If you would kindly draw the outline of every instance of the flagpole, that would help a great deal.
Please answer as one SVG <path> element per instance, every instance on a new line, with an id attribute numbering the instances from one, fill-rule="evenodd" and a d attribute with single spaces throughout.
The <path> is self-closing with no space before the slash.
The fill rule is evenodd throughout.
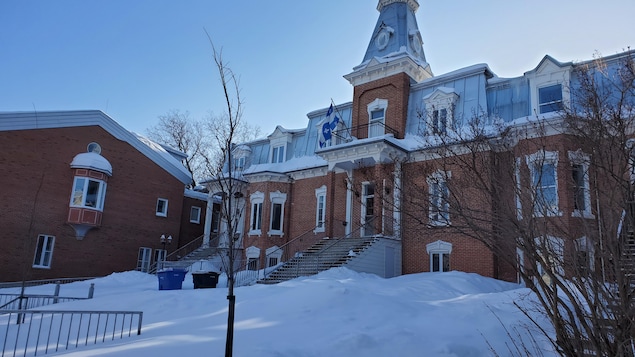
<path id="1" fill-rule="evenodd" d="M 334 108 L 334 111 L 340 116 L 342 123 L 346 129 L 349 139 L 350 138 L 352 137 L 352 134 L 349 127 L 346 124 L 343 116 L 339 111 L 337 107 L 332 98 L 330 98 L 332 104 Z"/>

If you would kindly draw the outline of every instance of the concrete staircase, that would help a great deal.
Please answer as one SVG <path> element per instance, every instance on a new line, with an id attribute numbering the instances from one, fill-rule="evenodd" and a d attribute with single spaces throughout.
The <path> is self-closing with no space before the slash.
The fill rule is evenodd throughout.
<path id="1" fill-rule="evenodd" d="M 373 237 L 347 237 L 349 238 L 327 239 L 323 239 L 318 242 L 303 252 L 299 253 L 293 258 L 257 282 L 263 284 L 274 284 L 293 279 L 300 276 L 310 276 L 331 268 L 343 266 L 348 262 L 355 258 L 372 245 L 375 240 Z"/>

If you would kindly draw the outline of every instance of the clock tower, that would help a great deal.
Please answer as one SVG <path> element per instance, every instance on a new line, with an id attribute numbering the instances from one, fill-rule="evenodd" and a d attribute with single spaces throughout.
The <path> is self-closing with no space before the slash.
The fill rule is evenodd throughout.
<path id="1" fill-rule="evenodd" d="M 415 0 L 379 0 L 377 8 L 380 14 L 372 34 L 362 63 L 353 68 L 353 72 L 343 76 L 354 86 L 352 124 L 354 128 L 353 135 L 362 138 L 373 136 L 365 127 L 382 127 L 378 135 L 392 133 L 397 138 L 404 138 L 405 132 L 410 86 L 423 81 L 434 76 L 426 60 L 422 44 L 422 40 L 415 16 L 420 4 Z M 376 118 L 381 118 L 380 124 Z"/>

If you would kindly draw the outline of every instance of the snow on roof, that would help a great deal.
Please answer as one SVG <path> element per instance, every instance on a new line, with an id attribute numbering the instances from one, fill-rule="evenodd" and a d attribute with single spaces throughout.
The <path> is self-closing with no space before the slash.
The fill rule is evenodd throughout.
<path id="1" fill-rule="evenodd" d="M 286 173 L 301 170 L 325 166 L 328 165 L 327 161 L 316 155 L 311 156 L 295 157 L 282 163 L 269 163 L 253 165 L 242 172 L 245 175 L 263 172 Z"/>
<path id="2" fill-rule="evenodd" d="M 200 200 L 203 201 L 207 201 L 208 195 L 207 193 L 193 190 L 189 189 L 185 189 L 184 192 L 184 196 L 187 197 Z"/>
<path id="3" fill-rule="evenodd" d="M 81 153 L 75 156 L 70 165 L 71 168 L 80 168 L 89 169 L 105 173 L 109 176 L 112 176 L 112 166 L 109 161 L 99 154 L 92 152 L 88 152 L 84 153 Z"/>
<path id="4" fill-rule="evenodd" d="M 137 137 L 136 138 L 162 157 L 176 168 L 182 173 L 190 177 L 191 179 L 191 174 L 184 165 L 180 162 L 169 152 L 162 145 L 155 142 L 146 137 L 134 132 L 130 132 Z"/>
<path id="5" fill-rule="evenodd" d="M 98 110 L 71 110 L 67 111 L 10 112 L 0 112 L 0 131 L 64 128 L 74 127 L 97 126 L 101 127 L 114 137 L 127 143 L 172 175 L 184 184 L 188 184 L 192 182 L 191 174 L 187 171 L 183 165 L 158 144 L 152 142 L 147 139 L 143 141 L 136 135 L 124 128 L 102 111 Z"/>

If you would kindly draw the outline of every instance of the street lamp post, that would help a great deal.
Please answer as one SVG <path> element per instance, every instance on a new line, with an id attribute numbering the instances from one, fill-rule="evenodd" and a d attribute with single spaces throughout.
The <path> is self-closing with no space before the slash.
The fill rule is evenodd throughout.
<path id="1" fill-rule="evenodd" d="M 160 241 L 162 245 L 163 249 L 161 261 L 162 269 L 167 256 L 166 244 L 167 245 L 171 244 L 173 238 L 170 234 L 166 239 L 166 237 L 163 233 L 160 238 Z"/>

